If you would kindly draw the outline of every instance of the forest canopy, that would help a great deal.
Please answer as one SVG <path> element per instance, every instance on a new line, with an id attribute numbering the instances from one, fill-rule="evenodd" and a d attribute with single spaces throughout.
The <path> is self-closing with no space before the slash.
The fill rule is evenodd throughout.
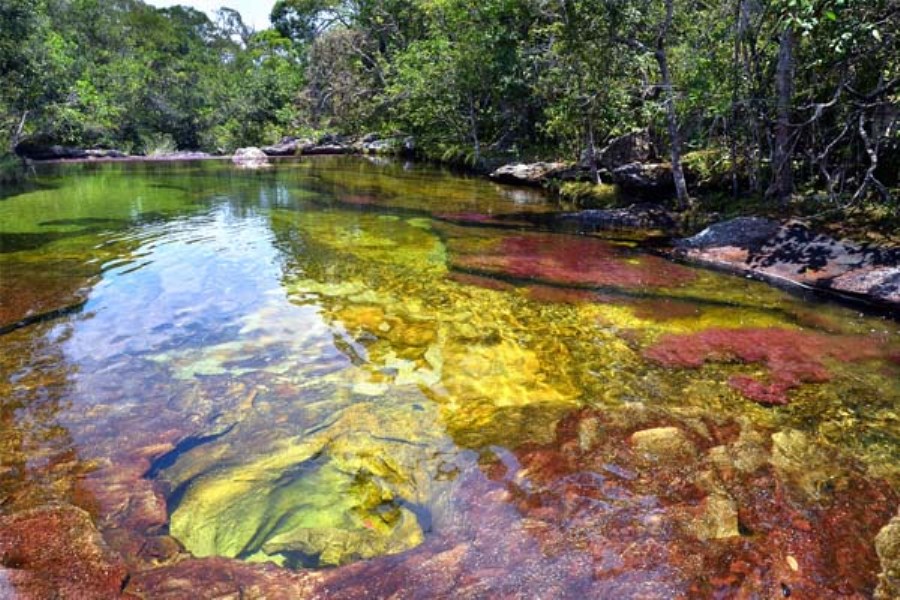
<path id="1" fill-rule="evenodd" d="M 799 189 L 814 190 L 833 201 L 850 202 L 867 196 L 890 204 L 900 168 L 900 41 L 900 0 L 347 0 L 279 0 L 272 9 L 270 30 L 250 31 L 237 12 L 222 8 L 214 19 L 187 7 L 156 9 L 138 0 L 0 0 L 0 125 L 7 150 L 27 138 L 62 144 L 112 147 L 139 154 L 186 148 L 226 153 L 244 145 L 272 143 L 284 135 L 365 134 L 413 136 L 424 156 L 469 164 L 537 157 L 593 162 L 596 150 L 618 135 L 646 130 L 674 171 L 677 188 L 683 161 L 696 177 L 717 178 L 721 188 L 784 200 Z"/>

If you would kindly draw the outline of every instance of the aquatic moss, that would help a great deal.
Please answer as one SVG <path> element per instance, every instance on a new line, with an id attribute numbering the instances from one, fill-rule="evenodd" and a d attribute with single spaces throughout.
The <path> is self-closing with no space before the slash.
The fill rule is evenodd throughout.
<path id="1" fill-rule="evenodd" d="M 883 357 L 885 349 L 868 337 L 837 337 L 786 329 L 770 328 L 765 329 L 709 329 L 696 334 L 683 336 L 666 335 L 644 352 L 646 357 L 660 364 L 671 367 L 700 368 L 706 361 L 719 362 L 736 361 L 765 364 L 769 375 L 765 381 L 749 375 L 735 374 L 729 380 L 729 384 L 750 399 L 766 405 L 788 404 L 787 392 L 805 383 L 821 383 L 831 380 L 832 376 L 823 360 L 831 358 L 846 361 L 856 361 Z"/>

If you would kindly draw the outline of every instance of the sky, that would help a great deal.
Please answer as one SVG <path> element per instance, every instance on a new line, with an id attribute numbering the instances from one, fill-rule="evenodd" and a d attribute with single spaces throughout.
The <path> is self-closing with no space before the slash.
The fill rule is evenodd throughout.
<path id="1" fill-rule="evenodd" d="M 234 9 L 240 12 L 245 23 L 258 30 L 265 29 L 270 25 L 268 16 L 276 0 L 144 0 L 148 4 L 159 7 L 178 5 L 189 6 L 204 11 L 212 17 L 217 9 L 223 6 Z"/>

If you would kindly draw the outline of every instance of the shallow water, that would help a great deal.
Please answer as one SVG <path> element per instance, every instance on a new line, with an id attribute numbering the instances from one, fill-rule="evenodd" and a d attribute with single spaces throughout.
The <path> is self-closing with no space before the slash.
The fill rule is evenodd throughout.
<path id="1" fill-rule="evenodd" d="M 881 568 L 872 540 L 897 510 L 900 470 L 900 329 L 895 322 L 785 293 L 764 284 L 669 263 L 626 242 L 534 230 L 514 217 L 558 210 L 539 194 L 416 166 L 352 158 L 317 158 L 253 173 L 216 161 L 181 164 L 92 164 L 46 167 L 29 189 L 3 192 L 0 216 L 0 516 L 65 503 L 85 509 L 131 574 L 126 591 L 148 597 L 180 597 L 173 581 L 206 582 L 211 595 L 238 585 L 233 562 L 190 560 L 216 556 L 285 568 L 252 567 L 240 573 L 259 590 L 286 590 L 299 570 L 310 590 L 336 597 L 385 596 L 637 597 L 872 594 Z"/>

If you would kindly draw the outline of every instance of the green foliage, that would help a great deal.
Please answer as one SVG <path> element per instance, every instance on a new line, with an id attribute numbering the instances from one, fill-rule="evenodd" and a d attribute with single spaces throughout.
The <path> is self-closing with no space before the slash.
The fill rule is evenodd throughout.
<path id="1" fill-rule="evenodd" d="M 7 148 L 22 127 L 21 135 L 61 144 L 116 147 L 141 153 L 177 148 L 228 151 L 240 145 L 272 141 L 290 128 L 297 116 L 295 102 L 303 83 L 299 48 L 271 29 L 254 35 L 233 10 L 221 9 L 214 23 L 201 11 L 183 7 L 155 9 L 137 0 L 7 0 L 0 4 L 0 63 L 5 79 L 0 91 L 0 128 Z"/>
<path id="2" fill-rule="evenodd" d="M 108 146 L 147 152 L 170 147 L 227 152 L 244 145 L 272 143 L 287 134 L 378 132 L 394 136 L 414 135 L 418 150 L 427 157 L 486 168 L 498 157 L 583 158 L 619 134 L 648 128 L 665 156 L 670 139 L 679 136 L 688 152 L 684 162 L 695 186 L 729 189 L 736 181 L 739 193 L 761 197 L 773 180 L 773 158 L 787 149 L 797 189 L 823 191 L 828 204 L 859 203 L 874 195 L 888 205 L 900 163 L 900 45 L 896 0 L 727 0 L 719 3 L 673 0 L 278 0 L 271 14 L 273 28 L 253 33 L 234 10 L 221 9 L 213 21 L 197 10 L 181 7 L 155 9 L 138 0 L 5 0 L 0 3 L 0 141 L 5 148 L 21 134 L 59 143 Z M 787 110 L 779 114 L 776 79 L 785 31 L 792 33 Z M 672 87 L 664 89 L 658 57 L 664 48 Z M 791 131 L 778 142 L 778 122 Z M 677 128 L 668 127 L 673 106 Z"/>
<path id="3" fill-rule="evenodd" d="M 13 156 L 0 154 L 0 185 L 9 185 L 21 182 L 24 178 L 25 174 L 25 170 L 20 160 Z"/>

